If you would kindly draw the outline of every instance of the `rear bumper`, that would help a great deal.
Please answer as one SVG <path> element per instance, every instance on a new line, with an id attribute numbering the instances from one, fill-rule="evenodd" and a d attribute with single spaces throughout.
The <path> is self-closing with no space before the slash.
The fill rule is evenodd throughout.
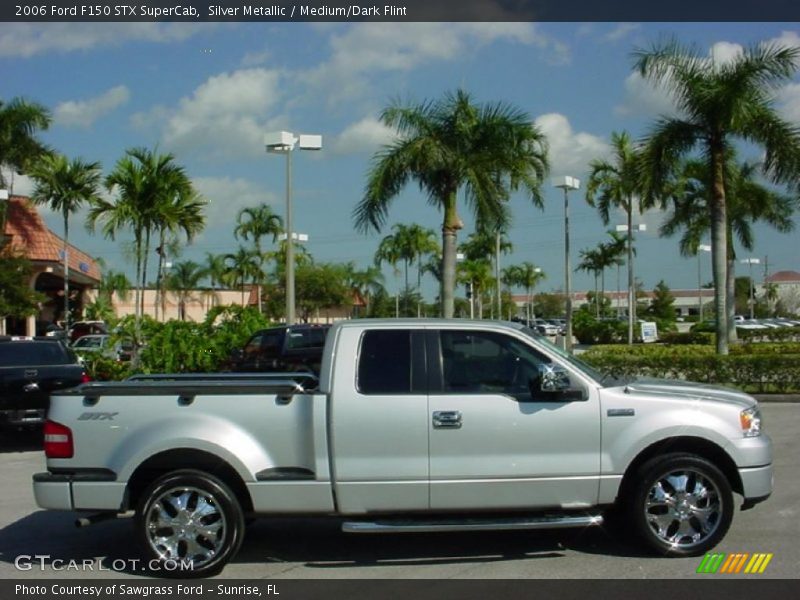
<path id="1" fill-rule="evenodd" d="M 126 487 L 125 483 L 114 481 L 115 475 L 110 472 L 93 472 L 85 473 L 64 474 L 60 473 L 38 473 L 33 476 L 33 492 L 36 503 L 40 508 L 56 510 L 83 510 L 116 511 L 121 510 L 124 502 Z"/>
<path id="2" fill-rule="evenodd" d="M 0 423 L 12 426 L 21 426 L 40 425 L 44 423 L 46 416 L 47 408 L 30 408 L 28 409 L 6 409 L 0 410 Z"/>

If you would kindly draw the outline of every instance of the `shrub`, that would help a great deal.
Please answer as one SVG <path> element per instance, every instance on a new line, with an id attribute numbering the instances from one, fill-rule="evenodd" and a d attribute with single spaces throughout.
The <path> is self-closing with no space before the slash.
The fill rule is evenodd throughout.
<path id="1" fill-rule="evenodd" d="M 796 347 L 782 345 L 768 352 L 763 344 L 753 353 L 747 353 L 747 345 L 737 346 L 735 352 L 727 356 L 716 355 L 711 346 L 701 345 L 666 346 L 639 346 L 618 348 L 596 347 L 580 356 L 584 360 L 599 370 L 617 377 L 652 377 L 731 385 L 753 393 L 785 393 L 800 392 L 800 353 L 791 353 Z"/>
<path id="2" fill-rule="evenodd" d="M 659 335 L 659 341 L 666 344 L 688 345 L 710 345 L 715 343 L 715 334 L 700 331 L 680 332 L 674 332 L 670 331 Z"/>

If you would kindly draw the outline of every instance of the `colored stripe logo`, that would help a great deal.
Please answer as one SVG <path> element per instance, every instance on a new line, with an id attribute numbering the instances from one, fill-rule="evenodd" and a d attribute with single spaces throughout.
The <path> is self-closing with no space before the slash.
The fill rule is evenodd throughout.
<path id="1" fill-rule="evenodd" d="M 773 553 L 732 553 L 728 554 L 724 553 L 714 553 L 710 554 L 706 554 L 696 572 L 706 574 L 760 574 L 765 572 L 767 566 L 774 556 Z"/>

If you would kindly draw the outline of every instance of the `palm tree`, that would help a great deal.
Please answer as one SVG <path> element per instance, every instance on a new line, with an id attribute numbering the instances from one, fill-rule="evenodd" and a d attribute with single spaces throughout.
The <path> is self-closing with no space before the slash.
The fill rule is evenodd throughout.
<path id="1" fill-rule="evenodd" d="M 202 267 L 197 263 L 190 260 L 175 263 L 167 277 L 165 282 L 167 289 L 171 290 L 176 296 L 178 301 L 179 320 L 184 321 L 186 317 L 186 303 L 192 299 L 192 294 L 198 287 L 200 281 L 204 275 Z"/>
<path id="2" fill-rule="evenodd" d="M 525 290 L 526 298 L 526 320 L 530 321 L 535 318 L 535 312 L 533 306 L 533 291 L 536 285 L 546 277 L 542 269 L 530 262 L 526 261 L 518 265 L 514 265 L 507 267 L 504 271 L 503 279 L 507 285 L 514 287 L 520 287 Z"/>
<path id="3" fill-rule="evenodd" d="M 165 194 L 156 208 L 159 239 L 159 246 L 155 249 L 158 255 L 157 278 L 157 295 L 163 303 L 164 296 L 163 289 L 163 266 L 167 256 L 177 256 L 176 252 L 168 250 L 170 246 L 179 240 L 181 233 L 186 239 L 187 243 L 192 243 L 196 235 L 202 231 L 205 226 L 205 217 L 203 212 L 207 202 L 196 193 L 188 179 L 180 172 L 175 172 L 177 180 L 174 185 L 173 195 L 169 196 Z"/>
<path id="4" fill-rule="evenodd" d="M 620 317 L 620 267 L 625 264 L 623 257 L 626 255 L 628 243 L 628 236 L 612 230 L 608 232 L 611 240 L 602 246 L 609 262 L 609 266 L 616 266 L 617 276 L 616 274 L 617 284 L 617 317 Z M 631 245 L 632 254 L 635 255 L 635 248 Z"/>
<path id="5" fill-rule="evenodd" d="M 370 301 L 372 296 L 379 293 L 384 289 L 383 285 L 384 277 L 380 269 L 376 266 L 369 266 L 361 270 L 356 269 L 355 264 L 351 262 L 346 265 L 347 269 L 347 277 L 348 283 L 365 302 L 365 314 L 369 315 Z"/>
<path id="6" fill-rule="evenodd" d="M 405 240 L 396 234 L 391 234 L 384 237 L 380 243 L 374 257 L 374 265 L 379 268 L 385 263 L 391 265 L 396 276 L 400 276 L 400 272 L 396 265 L 402 261 L 405 263 L 405 289 L 408 290 L 408 265 L 409 261 L 413 260 L 414 255 L 405 244 Z M 399 289 L 396 298 L 396 312 L 395 316 L 399 318 L 399 299 L 400 293 Z"/>
<path id="7" fill-rule="evenodd" d="M 364 196 L 354 210 L 354 220 L 358 229 L 380 231 L 386 220 L 390 204 L 410 180 L 414 180 L 427 195 L 429 202 L 443 211 L 441 300 L 443 317 L 453 317 L 456 274 L 456 237 L 463 224 L 457 210 L 457 193 L 463 190 L 467 206 L 472 210 L 479 225 L 495 229 L 508 221 L 507 200 L 512 192 L 524 187 L 535 205 L 542 207 L 541 184 L 548 170 L 546 138 L 532 123 L 527 114 L 502 102 L 477 107 L 465 91 L 459 90 L 438 101 L 404 106 L 395 103 L 382 112 L 381 121 L 399 132 L 396 140 L 375 155 L 368 177 Z"/>
<path id="8" fill-rule="evenodd" d="M 50 153 L 49 149 L 35 137 L 38 131 L 47 129 L 51 122 L 51 116 L 47 108 L 37 103 L 27 101 L 22 98 L 14 98 L 6 103 L 0 100 L 0 188 L 13 188 L 13 174 L 26 172 L 29 166 L 38 159 Z M 9 168 L 11 172 L 11 181 L 6 179 L 3 172 L 3 168 Z"/>
<path id="9" fill-rule="evenodd" d="M 794 230 L 793 213 L 800 204 L 797 198 L 782 195 L 756 181 L 759 168 L 753 164 L 747 163 L 737 164 L 734 152 L 729 152 L 725 167 L 727 221 L 726 236 L 729 242 L 727 246 L 726 300 L 729 342 L 736 341 L 736 330 L 733 320 L 735 309 L 735 270 L 736 254 L 733 242 L 734 235 L 744 249 L 752 251 L 754 247 L 752 224 L 762 220 L 783 234 Z M 671 204 L 671 211 L 660 229 L 660 235 L 671 236 L 683 229 L 679 245 L 682 256 L 696 256 L 700 244 L 711 228 L 709 204 L 713 193 L 708 184 L 711 180 L 706 161 L 694 159 L 682 162 L 673 185 L 674 193 L 663 204 L 664 210 Z"/>
<path id="10" fill-rule="evenodd" d="M 421 316 L 421 306 L 422 302 L 421 289 L 421 280 L 424 270 L 424 257 L 437 254 L 439 251 L 439 244 L 437 240 L 435 231 L 429 228 L 425 228 L 418 224 L 412 224 L 407 227 L 406 234 L 411 249 L 415 257 L 414 261 L 417 267 L 417 291 L 420 295 L 420 299 L 417 305 L 417 317 Z"/>
<path id="11" fill-rule="evenodd" d="M 226 279 L 233 285 L 238 281 L 241 287 L 242 301 L 242 306 L 245 306 L 245 286 L 248 279 L 254 282 L 259 280 L 263 275 L 261 268 L 261 263 L 254 251 L 243 247 L 241 247 L 234 253 L 225 254 L 225 260 L 227 267 Z"/>
<path id="12" fill-rule="evenodd" d="M 717 334 L 716 349 L 719 354 L 728 354 L 728 332 L 726 279 L 728 251 L 725 167 L 726 155 L 737 138 L 762 147 L 765 155 L 762 173 L 772 183 L 796 183 L 800 166 L 800 130 L 779 117 L 774 106 L 774 91 L 792 78 L 800 62 L 800 49 L 767 44 L 750 47 L 731 60 L 722 63 L 701 55 L 696 47 L 683 47 L 675 40 L 634 52 L 635 68 L 641 76 L 654 82 L 671 96 L 680 112 L 678 117 L 660 117 L 645 140 L 642 171 L 645 187 L 651 198 L 663 193 L 669 174 L 678 160 L 696 148 L 700 150 L 709 172 L 711 193 L 709 204 Z"/>
<path id="13" fill-rule="evenodd" d="M 214 254 L 206 251 L 203 273 L 205 277 L 209 280 L 211 290 L 210 299 L 210 305 L 215 305 L 217 300 L 216 292 L 218 284 L 222 284 L 225 279 L 225 275 L 228 269 L 224 254 Z"/>
<path id="14" fill-rule="evenodd" d="M 98 297 L 103 297 L 110 305 L 113 301 L 113 296 L 115 292 L 122 301 L 127 301 L 130 294 L 131 283 L 127 276 L 122 272 L 111 270 L 107 270 L 102 276 L 98 290 Z"/>
<path id="15" fill-rule="evenodd" d="M 596 248 L 592 249 L 584 249 L 579 252 L 581 260 L 575 270 L 580 270 L 593 273 L 595 288 L 594 294 L 594 298 L 596 317 L 599 318 L 600 314 L 600 298 L 598 294 L 598 282 L 600 275 L 605 269 L 605 263 L 602 254 L 602 248 Z"/>
<path id="16" fill-rule="evenodd" d="M 627 299 L 628 313 L 628 344 L 633 344 L 633 335 L 636 312 L 633 235 L 633 211 L 637 204 L 640 211 L 642 207 L 640 191 L 642 190 L 639 170 L 640 160 L 639 153 L 628 132 L 612 133 L 611 144 L 613 152 L 613 160 L 595 160 L 590 163 L 590 174 L 587 185 L 586 200 L 589 205 L 597 208 L 604 225 L 609 225 L 611 208 L 621 209 L 626 213 L 627 235 L 628 293 Z"/>
<path id="17" fill-rule="evenodd" d="M 488 260 L 475 260 L 465 259 L 457 264 L 458 271 L 457 276 L 458 282 L 468 286 L 471 294 L 470 301 L 470 318 L 474 318 L 474 304 L 477 299 L 478 306 L 478 319 L 483 318 L 483 294 L 493 286 L 493 281 L 491 265 Z"/>
<path id="18" fill-rule="evenodd" d="M 500 228 L 495 231 L 480 229 L 469 235 L 467 241 L 459 246 L 459 251 L 469 260 L 482 260 L 495 261 L 495 287 L 498 315 L 501 313 L 500 300 L 500 264 L 499 257 L 501 253 L 505 255 L 513 251 L 513 245 L 508 238 L 505 228 Z M 496 305 L 492 304 L 492 313 Z"/>
<path id="19" fill-rule="evenodd" d="M 69 216 L 77 212 L 80 207 L 87 203 L 92 203 L 99 200 L 99 194 L 101 175 L 101 165 L 97 162 L 88 163 L 80 159 L 68 160 L 65 156 L 58 154 L 49 154 L 42 157 L 29 172 L 36 183 L 31 198 L 34 203 L 47 205 L 53 212 L 61 213 L 64 226 L 64 236 L 62 248 L 64 276 L 64 313 L 65 329 L 69 330 L 70 317 L 69 294 Z"/>
<path id="20" fill-rule="evenodd" d="M 237 239 L 241 238 L 247 240 L 252 237 L 256 253 L 260 259 L 262 269 L 265 259 L 261 245 L 261 238 L 267 235 L 271 235 L 274 243 L 283 231 L 283 222 L 281 217 L 273 212 L 269 205 L 261 204 L 260 206 L 244 208 L 237 214 L 237 225 L 234 231 L 234 235 Z M 262 311 L 261 286 L 263 282 L 258 281 L 258 311 Z"/>

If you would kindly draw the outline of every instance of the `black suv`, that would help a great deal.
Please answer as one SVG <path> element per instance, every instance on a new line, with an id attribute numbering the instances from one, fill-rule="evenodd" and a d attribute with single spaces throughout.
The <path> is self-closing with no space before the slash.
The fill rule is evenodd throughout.
<path id="1" fill-rule="evenodd" d="M 299 325 L 275 327 L 258 331 L 248 340 L 243 349 L 236 349 L 230 354 L 230 370 L 237 372 L 306 372 L 319 374 L 325 340 L 330 325 L 304 325 Z"/>
<path id="2" fill-rule="evenodd" d="M 41 425 L 44 421 L 49 404 L 49 396 L 51 392 L 76 386 L 89 380 L 84 368 L 79 362 L 75 354 L 60 341 L 50 337 L 29 338 L 25 337 L 0 336 L 0 429 L 11 427 L 29 427 Z"/>

